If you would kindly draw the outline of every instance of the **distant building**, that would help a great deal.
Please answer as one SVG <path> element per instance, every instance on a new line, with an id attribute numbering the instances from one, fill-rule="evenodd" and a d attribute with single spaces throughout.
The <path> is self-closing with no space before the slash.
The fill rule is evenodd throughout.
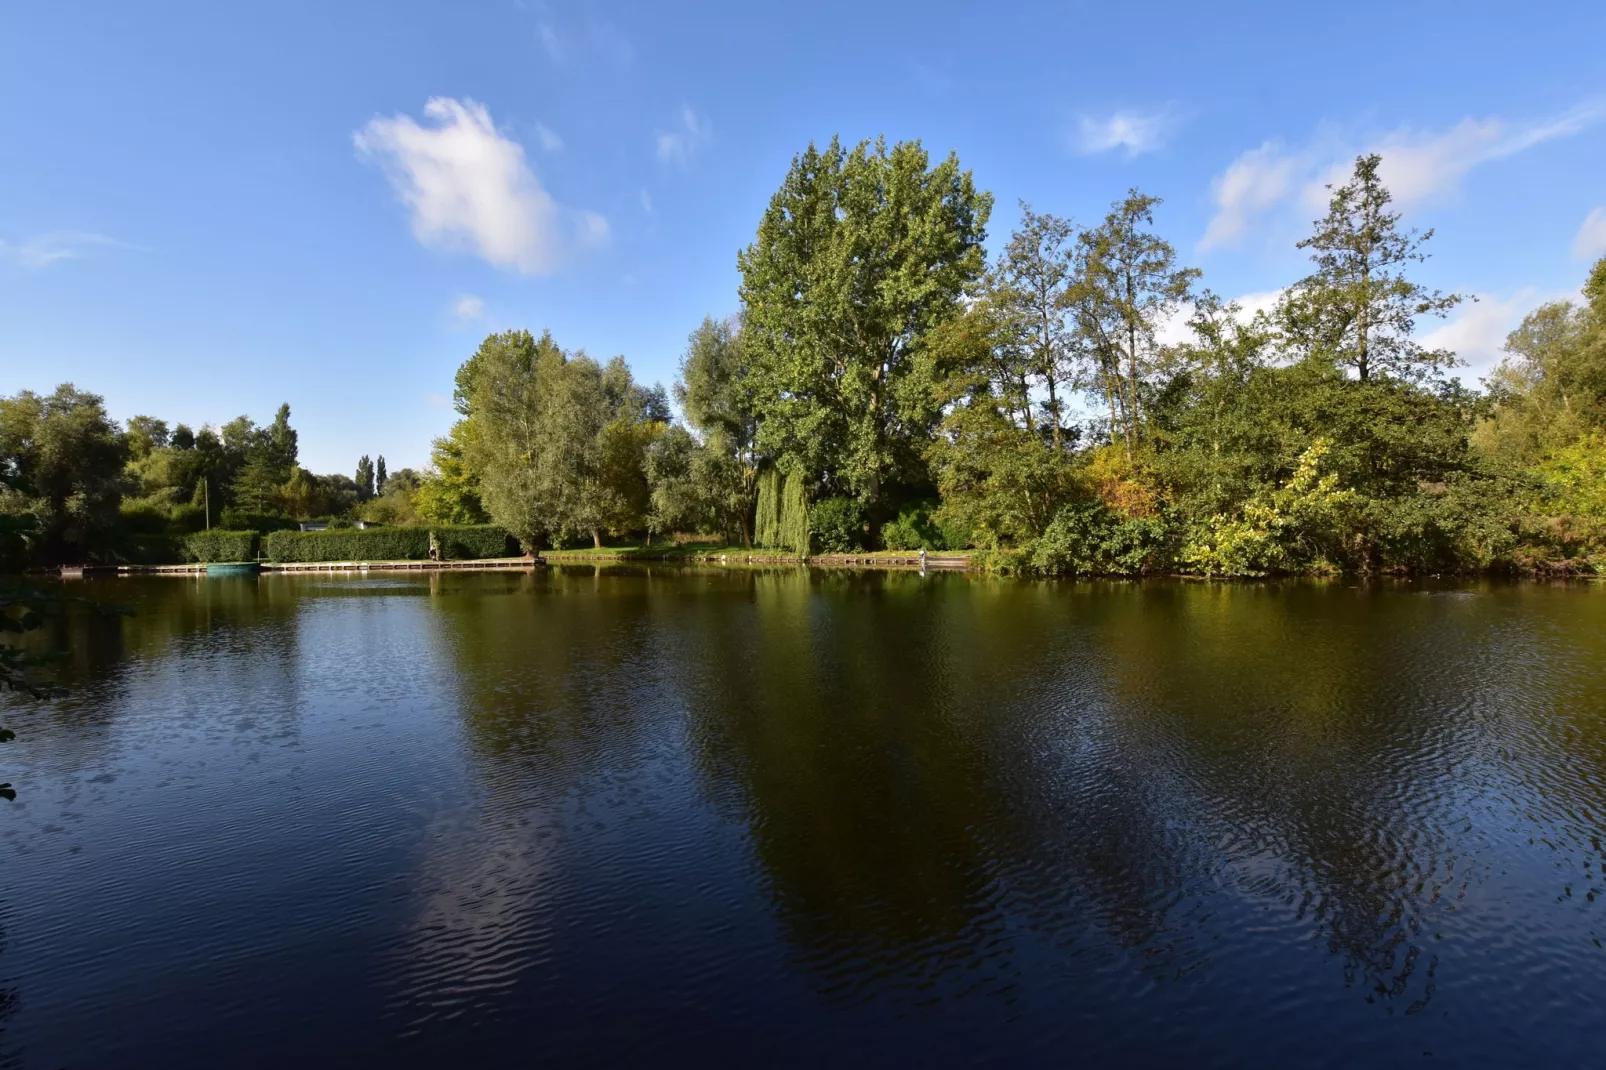
<path id="1" fill-rule="evenodd" d="M 299 530 L 303 532 L 328 530 L 331 522 L 322 520 L 298 521 Z M 362 520 L 352 522 L 353 528 L 365 530 L 382 526 L 379 522 L 374 522 Z"/>

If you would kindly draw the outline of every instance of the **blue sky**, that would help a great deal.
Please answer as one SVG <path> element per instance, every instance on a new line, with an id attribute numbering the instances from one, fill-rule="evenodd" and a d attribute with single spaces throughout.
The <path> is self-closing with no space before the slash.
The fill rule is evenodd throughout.
<path id="1" fill-rule="evenodd" d="M 385 454 L 393 469 L 426 461 L 429 439 L 449 427 L 452 373 L 489 329 L 550 327 L 563 345 L 603 357 L 622 352 L 645 380 L 671 381 L 685 337 L 703 316 L 736 310 L 736 258 L 793 155 L 812 139 L 921 138 L 935 154 L 954 150 L 998 201 L 989 233 L 996 248 L 1017 219 L 1016 201 L 1092 223 L 1131 185 L 1166 198 L 1157 224 L 1217 293 L 1254 299 L 1303 273 L 1293 242 L 1306 233 L 1323 178 L 1363 149 L 1378 148 L 1408 220 L 1438 230 L 1423 276 L 1432 284 L 1483 296 L 1440 333 L 1482 371 L 1516 318 L 1538 301 L 1577 290 L 1590 259 L 1606 251 L 1606 4 L 1254 5 L 743 3 L 88 3 L 12 1 L 0 13 L 0 394 L 69 381 L 105 395 L 115 417 L 144 412 L 197 425 L 247 413 L 262 422 L 289 400 L 309 468 L 350 472 L 359 454 Z"/>

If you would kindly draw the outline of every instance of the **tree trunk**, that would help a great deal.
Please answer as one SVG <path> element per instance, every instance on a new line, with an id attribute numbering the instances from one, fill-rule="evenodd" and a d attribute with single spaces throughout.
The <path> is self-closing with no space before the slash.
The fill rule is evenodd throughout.
<path id="1" fill-rule="evenodd" d="M 1056 454 L 1061 448 L 1061 426 L 1060 411 L 1056 393 L 1054 377 L 1051 373 L 1046 377 L 1049 397 L 1049 409 L 1053 420 L 1052 437 L 1052 445 Z"/>
<path id="2" fill-rule="evenodd" d="M 601 535 L 599 530 L 593 528 L 593 540 L 595 549 L 601 549 L 603 546 Z"/>
<path id="3" fill-rule="evenodd" d="M 1129 406 L 1127 414 L 1127 453 L 1129 461 L 1131 460 L 1140 419 L 1137 372 L 1136 327 L 1129 323 L 1128 327 L 1129 339 L 1128 362 L 1128 386 Z M 1129 280 L 1129 292 L 1131 287 Z"/>

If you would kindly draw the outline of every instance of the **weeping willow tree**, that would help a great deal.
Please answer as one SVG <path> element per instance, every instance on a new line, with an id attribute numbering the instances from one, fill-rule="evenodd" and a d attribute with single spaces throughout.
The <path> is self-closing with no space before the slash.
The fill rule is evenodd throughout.
<path id="1" fill-rule="evenodd" d="M 809 548 L 809 536 L 807 494 L 802 476 L 791 471 L 784 475 L 776 468 L 767 468 L 759 477 L 755 521 L 755 541 L 761 546 L 790 550 L 800 556 L 806 556 Z"/>

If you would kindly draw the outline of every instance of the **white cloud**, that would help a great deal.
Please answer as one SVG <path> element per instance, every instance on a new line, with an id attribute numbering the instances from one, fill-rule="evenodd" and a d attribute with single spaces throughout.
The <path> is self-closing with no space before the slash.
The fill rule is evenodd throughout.
<path id="1" fill-rule="evenodd" d="M 657 133 L 656 138 L 657 154 L 660 160 L 667 163 L 674 163 L 684 166 L 689 164 L 693 155 L 711 140 L 711 125 L 706 117 L 699 116 L 689 105 L 682 108 L 678 125 L 670 131 Z"/>
<path id="2" fill-rule="evenodd" d="M 1270 141 L 1241 155 L 1212 185 L 1217 208 L 1199 245 L 1200 249 L 1237 242 L 1251 219 L 1274 205 L 1284 197 L 1291 187 L 1300 162 Z"/>
<path id="3" fill-rule="evenodd" d="M 645 212 L 650 213 L 653 211 L 653 202 L 649 191 L 644 188 L 639 191 L 639 199 L 642 207 Z"/>
<path id="4" fill-rule="evenodd" d="M 1367 148 L 1381 155 L 1380 176 L 1399 205 L 1411 206 L 1454 191 L 1465 174 L 1480 164 L 1508 157 L 1548 141 L 1576 134 L 1606 114 L 1600 106 L 1585 106 L 1548 120 L 1518 124 L 1495 118 L 1476 120 L 1468 117 L 1445 132 L 1436 134 L 1401 128 Z M 1342 183 L 1350 172 L 1351 162 L 1345 161 L 1332 166 L 1324 176 L 1308 185 L 1305 194 L 1308 205 L 1324 207 L 1329 195 L 1324 185 Z"/>
<path id="5" fill-rule="evenodd" d="M 1160 324 L 1156 332 L 1156 340 L 1163 345 L 1172 345 L 1197 342 L 1197 337 L 1188 325 L 1195 312 L 1195 306 L 1191 303 L 1184 303 L 1175 310 L 1171 316 Z M 1246 324 L 1259 312 L 1270 312 L 1282 297 L 1284 290 L 1248 292 L 1230 301 L 1240 307 L 1237 316 L 1239 322 Z"/>
<path id="6" fill-rule="evenodd" d="M 1174 116 L 1169 108 L 1158 112 L 1146 113 L 1129 110 L 1118 111 L 1107 117 L 1084 116 L 1080 119 L 1077 143 L 1079 151 L 1085 154 L 1096 154 L 1123 148 L 1129 157 L 1158 149 L 1162 146 L 1165 136 L 1174 124 Z"/>
<path id="7" fill-rule="evenodd" d="M 8 262 L 25 270 L 39 270 L 59 262 L 81 258 L 99 249 L 113 248 L 134 249 L 139 247 L 126 244 L 104 235 L 88 232 L 63 231 L 38 235 L 15 243 L 0 239 L 0 262 Z"/>
<path id="8" fill-rule="evenodd" d="M 1606 117 L 1606 105 L 1593 101 L 1549 119 L 1518 123 L 1498 118 L 1466 118 L 1440 133 L 1402 128 L 1366 143 L 1358 150 L 1330 138 L 1296 151 L 1284 150 L 1269 142 L 1240 156 L 1213 184 L 1217 210 L 1200 242 L 1200 249 L 1236 242 L 1254 220 L 1284 202 L 1297 187 L 1305 210 L 1322 211 L 1331 195 L 1326 187 L 1343 183 L 1351 173 L 1356 154 L 1375 152 L 1381 155 L 1380 176 L 1399 207 L 1408 208 L 1453 193 L 1466 173 L 1482 164 L 1515 155 L 1542 143 L 1578 133 Z"/>
<path id="9" fill-rule="evenodd" d="M 453 309 L 456 316 L 465 320 L 478 318 L 484 312 L 484 302 L 478 297 L 471 294 L 465 294 L 455 302 Z"/>
<path id="10" fill-rule="evenodd" d="M 1592 259 L 1606 254 L 1606 207 L 1596 207 L 1589 213 L 1574 240 L 1572 250 L 1574 257 Z"/>
<path id="11" fill-rule="evenodd" d="M 1525 315 L 1541 305 L 1557 301 L 1577 301 L 1581 295 L 1576 291 L 1546 293 L 1528 286 L 1505 298 L 1490 294 L 1478 294 L 1476 303 L 1466 302 L 1452 317 L 1416 339 L 1427 349 L 1445 349 L 1455 353 L 1461 364 L 1450 373 L 1470 386 L 1489 374 L 1505 356 L 1503 349 L 1508 334 L 1518 326 Z"/>
<path id="12" fill-rule="evenodd" d="M 577 237 L 579 244 L 584 247 L 598 247 L 605 244 L 610 234 L 610 228 L 604 216 L 594 212 L 587 211 L 579 213 L 579 230 Z"/>
<path id="13" fill-rule="evenodd" d="M 423 126 L 406 114 L 374 119 L 353 136 L 358 151 L 382 164 L 400 200 L 411 209 L 413 233 L 424 246 L 471 250 L 495 266 L 536 274 L 551 272 L 570 248 L 590 245 L 607 236 L 607 223 L 598 215 L 557 206 L 527 165 L 523 148 L 497 131 L 485 106 L 472 100 L 437 97 L 425 103 Z"/>
<path id="14" fill-rule="evenodd" d="M 536 134 L 543 150 L 550 153 L 560 151 L 564 148 L 564 142 L 560 136 L 548 126 L 538 121 L 535 125 Z"/>
<path id="15" fill-rule="evenodd" d="M 565 56 L 565 51 L 554 27 L 547 23 L 543 23 L 538 26 L 538 32 L 543 48 L 555 63 L 563 63 Z"/>

